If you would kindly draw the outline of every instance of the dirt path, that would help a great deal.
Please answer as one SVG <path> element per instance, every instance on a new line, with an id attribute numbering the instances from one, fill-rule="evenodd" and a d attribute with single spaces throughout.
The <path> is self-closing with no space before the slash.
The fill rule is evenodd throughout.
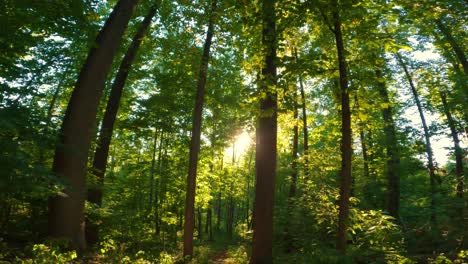
<path id="1" fill-rule="evenodd" d="M 216 264 L 222 264 L 226 263 L 225 259 L 226 260 L 228 256 L 227 254 L 227 250 L 225 249 L 221 251 L 219 251 L 216 255 L 215 254 L 211 263 Z"/>

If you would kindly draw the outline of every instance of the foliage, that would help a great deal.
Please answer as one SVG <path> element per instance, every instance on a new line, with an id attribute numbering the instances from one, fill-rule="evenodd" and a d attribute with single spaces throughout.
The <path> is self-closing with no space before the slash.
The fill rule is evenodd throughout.
<path id="1" fill-rule="evenodd" d="M 353 181 L 349 223 L 347 256 L 339 256 L 334 248 L 338 214 L 341 122 L 337 62 L 331 21 L 332 1 L 315 0 L 297 1 L 277 1 L 278 64 L 278 170 L 276 176 L 274 228 L 276 263 L 438 263 L 463 263 L 468 261 L 466 250 L 457 252 L 465 235 L 459 209 L 466 209 L 466 197 L 457 196 L 456 154 L 440 92 L 446 93 L 447 105 L 461 139 L 468 122 L 466 84 L 466 70 L 456 45 L 466 53 L 466 22 L 463 1 L 360 1 L 340 0 L 343 32 L 349 68 L 353 147 L 352 171 Z M 100 228 L 100 243 L 89 250 L 83 259 L 107 263 L 174 263 L 181 258 L 178 253 L 181 241 L 193 104 L 207 16 L 208 1 L 157 1 L 161 5 L 149 35 L 143 41 L 124 89 L 112 140 L 103 189 L 103 206 L 86 204 L 86 218 Z M 47 243 L 47 199 L 71 184 L 51 173 L 56 138 L 77 76 L 92 42 L 116 1 L 77 0 L 73 1 L 6 1 L 0 3 L 0 195 L 0 260 L 22 263 L 63 263 L 81 261 L 62 244 Z M 197 175 L 195 256 L 192 263 L 208 263 L 221 252 L 226 261 L 246 264 L 250 255 L 255 178 L 255 134 L 258 103 L 264 95 L 256 92 L 264 57 L 261 45 L 260 1 L 230 1 L 221 1 L 208 71 L 203 118 L 200 156 Z M 431 191 L 426 161 L 426 146 L 404 72 L 395 59 L 395 52 L 404 56 L 420 95 L 424 112 L 430 124 L 430 135 L 436 154 L 447 154 L 447 160 L 437 161 L 436 189 Z M 389 186 L 384 110 L 390 108 L 393 115 L 399 159 L 400 207 L 398 220 L 387 215 Z M 131 21 L 107 81 L 111 85 L 121 59 L 141 19 L 153 1 L 142 1 Z M 292 149 L 295 126 L 298 130 L 298 160 L 293 160 Z M 244 132 L 253 140 L 240 151 L 239 136 Z M 294 169 L 297 173 L 296 195 L 289 198 Z M 435 199 L 436 224 L 431 223 L 431 194 Z M 386 102 L 379 92 L 379 84 L 384 84 L 389 95 Z M 98 116 L 100 123 L 108 95 L 106 90 Z M 90 173 L 87 177 L 87 187 L 98 184 Z M 304 145 L 303 128 L 309 133 L 307 151 Z M 466 142 L 461 141 L 462 154 L 466 154 Z M 88 154 L 91 158 L 96 147 L 95 141 Z M 304 128 L 302 107 L 308 120 Z M 290 233 L 292 245 L 284 238 Z M 300 94 L 301 85 L 304 89 L 304 101 Z"/>

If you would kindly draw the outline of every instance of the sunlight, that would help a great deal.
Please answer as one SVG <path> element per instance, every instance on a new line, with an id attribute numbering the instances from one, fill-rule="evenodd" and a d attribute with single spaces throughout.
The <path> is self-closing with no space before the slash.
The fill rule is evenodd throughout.
<path id="1" fill-rule="evenodd" d="M 243 156 L 246 153 L 253 141 L 251 137 L 248 132 L 244 131 L 243 132 L 235 137 L 235 141 L 233 145 L 231 145 L 224 150 L 225 157 L 230 157 L 231 160 L 233 155 L 234 155 L 236 160 L 239 160 L 239 157 Z M 233 151 L 233 147 L 234 145 L 234 149 Z"/>

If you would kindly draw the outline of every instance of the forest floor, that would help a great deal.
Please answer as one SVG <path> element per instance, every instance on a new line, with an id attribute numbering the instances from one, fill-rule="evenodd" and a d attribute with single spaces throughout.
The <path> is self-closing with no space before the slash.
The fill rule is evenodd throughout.
<path id="1" fill-rule="evenodd" d="M 247 248 L 245 243 L 242 239 L 238 240 L 234 240 L 226 239 L 226 237 L 218 237 L 213 241 L 205 241 L 195 246 L 194 250 L 195 252 L 195 257 L 191 263 L 204 264 L 204 263 L 211 264 L 239 264 L 248 263 L 248 257 Z"/>
<path id="2" fill-rule="evenodd" d="M 213 256 L 213 257 L 211 261 L 214 264 L 218 264 L 231 263 L 226 261 L 230 258 L 228 258 L 228 253 L 226 249 L 223 250 L 218 252 Z"/>

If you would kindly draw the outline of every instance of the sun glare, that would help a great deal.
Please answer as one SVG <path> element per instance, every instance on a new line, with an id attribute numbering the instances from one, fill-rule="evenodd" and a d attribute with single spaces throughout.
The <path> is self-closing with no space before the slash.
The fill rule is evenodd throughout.
<path id="1" fill-rule="evenodd" d="M 225 156 L 228 156 L 232 158 L 232 155 L 234 155 L 236 160 L 237 160 L 246 153 L 253 141 L 251 137 L 248 132 L 244 131 L 243 132 L 235 137 L 235 139 L 234 144 L 225 149 Z"/>

